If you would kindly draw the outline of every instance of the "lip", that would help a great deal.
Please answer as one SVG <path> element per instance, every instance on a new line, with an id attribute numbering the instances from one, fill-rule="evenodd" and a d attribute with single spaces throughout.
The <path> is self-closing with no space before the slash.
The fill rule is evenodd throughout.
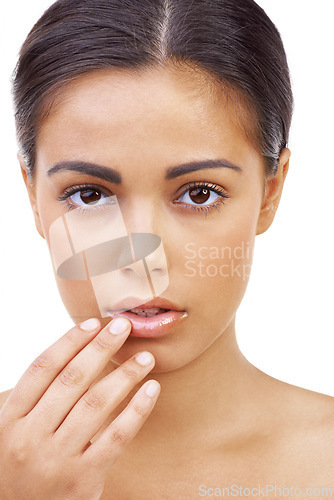
<path id="1" fill-rule="evenodd" d="M 108 312 L 108 316 L 112 317 L 123 316 L 130 320 L 132 324 L 132 328 L 130 336 L 141 337 L 159 337 L 163 335 L 172 328 L 188 317 L 188 313 L 177 306 L 168 300 L 160 297 L 157 297 L 149 302 L 143 303 L 136 307 L 149 308 L 158 307 L 171 310 L 151 317 L 140 317 L 128 311 L 120 311 L 121 308 L 125 309 L 126 305 L 131 304 L 133 298 L 128 298 L 115 305 L 114 313 L 113 311 Z M 136 304 L 138 304 L 138 297 L 136 300 Z"/>
<path id="2" fill-rule="evenodd" d="M 116 313 L 126 311 L 133 308 L 137 307 L 142 308 L 150 308 L 159 307 L 165 309 L 170 309 L 176 311 L 180 311 L 183 309 L 178 306 L 170 301 L 162 297 L 157 297 L 147 302 L 139 302 L 140 298 L 136 297 L 127 297 L 118 303 L 114 305 L 112 312 Z"/>

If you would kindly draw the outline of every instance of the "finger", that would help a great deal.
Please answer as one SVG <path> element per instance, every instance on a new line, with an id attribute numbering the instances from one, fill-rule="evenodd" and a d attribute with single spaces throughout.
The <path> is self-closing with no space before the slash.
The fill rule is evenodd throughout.
<path id="1" fill-rule="evenodd" d="M 25 416 L 36 404 L 49 386 L 64 366 L 84 347 L 88 344 L 99 331 L 101 327 L 99 320 L 94 317 L 78 325 L 75 326 L 43 352 L 35 359 L 23 374 L 12 391 L 3 409 L 3 415 L 11 418 Z"/>
<path id="2" fill-rule="evenodd" d="M 83 348 L 57 376 L 28 416 L 34 422 L 39 421 L 39 431 L 55 432 L 67 415 L 109 362 L 114 353 L 116 353 L 127 338 L 131 330 L 131 322 L 127 319 L 123 317 L 118 317 L 110 322 L 107 326 L 96 335 L 91 342 Z M 42 417 L 47 414 L 47 419 Z"/>
<path id="3" fill-rule="evenodd" d="M 126 396 L 149 372 L 154 367 L 155 361 L 153 355 L 148 352 L 141 352 L 132 357 L 111 373 L 98 382 L 89 390 L 84 394 L 67 416 L 55 433 L 55 437 L 60 446 L 66 446 L 68 452 L 75 454 L 82 452 L 87 443 L 96 434 L 112 411 L 123 401 Z"/>
<path id="4" fill-rule="evenodd" d="M 99 469 L 104 468 L 107 473 L 114 463 L 133 439 L 141 428 L 152 411 L 161 390 L 160 384 L 155 380 L 149 380 L 138 390 L 129 403 L 119 416 L 113 421 L 96 441 L 83 452 L 82 456 L 89 464 L 93 464 Z"/>

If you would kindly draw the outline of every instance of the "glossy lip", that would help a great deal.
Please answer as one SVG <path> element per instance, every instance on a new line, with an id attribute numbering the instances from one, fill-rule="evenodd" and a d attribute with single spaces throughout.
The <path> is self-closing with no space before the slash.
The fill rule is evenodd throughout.
<path id="1" fill-rule="evenodd" d="M 170 309 L 176 311 L 180 311 L 183 309 L 178 306 L 170 301 L 162 297 L 156 297 L 152 300 L 147 302 L 139 303 L 138 302 L 140 299 L 137 297 L 127 297 L 118 303 L 114 305 L 113 309 L 109 311 L 116 313 L 126 311 L 135 307 L 142 308 L 150 308 L 159 307 L 165 309 Z"/>
<path id="2" fill-rule="evenodd" d="M 114 313 L 111 309 L 107 314 L 113 318 L 119 316 L 123 316 L 130 320 L 132 324 L 132 328 L 130 336 L 143 337 L 158 337 L 163 335 L 172 328 L 178 324 L 188 316 L 188 313 L 166 299 L 157 296 L 156 298 L 137 307 L 146 308 L 160 307 L 161 308 L 170 310 L 152 317 L 140 317 L 126 310 L 122 311 L 120 309 L 125 309 L 126 305 L 133 303 L 134 298 L 128 298 L 115 305 Z M 135 303 L 138 303 L 138 297 L 137 299 Z"/>

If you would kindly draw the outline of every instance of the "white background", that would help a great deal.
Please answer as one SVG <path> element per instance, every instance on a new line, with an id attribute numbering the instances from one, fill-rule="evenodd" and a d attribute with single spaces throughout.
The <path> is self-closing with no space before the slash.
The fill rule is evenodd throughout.
<path id="1" fill-rule="evenodd" d="M 257 237 L 252 272 L 247 291 L 237 316 L 237 332 L 240 348 L 248 359 L 262 370 L 277 378 L 296 385 L 334 396 L 334 365 L 333 361 L 334 341 L 333 295 L 334 272 L 333 205 L 334 169 L 333 150 L 334 134 L 333 59 L 334 39 L 332 25 L 334 11 L 333 0 L 258 0 L 260 4 L 278 27 L 284 42 L 291 71 L 295 101 L 295 109 L 289 146 L 292 151 L 290 168 L 279 208 L 273 224 L 267 232 Z M 51 2 L 46 0 L 14 0 L 2 6 L 0 96 L 1 159 L 0 254 L 1 277 L 0 310 L 1 314 L 0 361 L 0 392 L 12 388 L 32 360 L 73 325 L 62 303 L 56 286 L 46 243 L 35 230 L 34 221 L 16 157 L 17 150 L 11 104 L 9 79 L 21 44 L 32 26 Z"/>

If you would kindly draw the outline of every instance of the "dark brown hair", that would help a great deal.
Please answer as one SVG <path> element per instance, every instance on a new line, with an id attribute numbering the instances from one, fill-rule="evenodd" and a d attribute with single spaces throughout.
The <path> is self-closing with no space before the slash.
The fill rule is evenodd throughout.
<path id="1" fill-rule="evenodd" d="M 292 117 L 293 99 L 288 67 L 285 52 L 279 32 L 263 10 L 252 0 L 58 0 L 45 12 L 32 29 L 23 44 L 13 76 L 13 94 L 17 135 L 20 151 L 26 161 L 29 175 L 33 177 L 36 152 L 36 139 L 38 128 L 51 108 L 53 97 L 68 83 L 80 75 L 99 69 L 119 67 L 136 69 L 167 62 L 176 64 L 189 63 L 210 73 L 221 87 L 233 89 L 254 111 L 252 125 L 259 149 L 263 155 L 267 175 L 275 175 L 281 150 L 286 146 Z"/>

